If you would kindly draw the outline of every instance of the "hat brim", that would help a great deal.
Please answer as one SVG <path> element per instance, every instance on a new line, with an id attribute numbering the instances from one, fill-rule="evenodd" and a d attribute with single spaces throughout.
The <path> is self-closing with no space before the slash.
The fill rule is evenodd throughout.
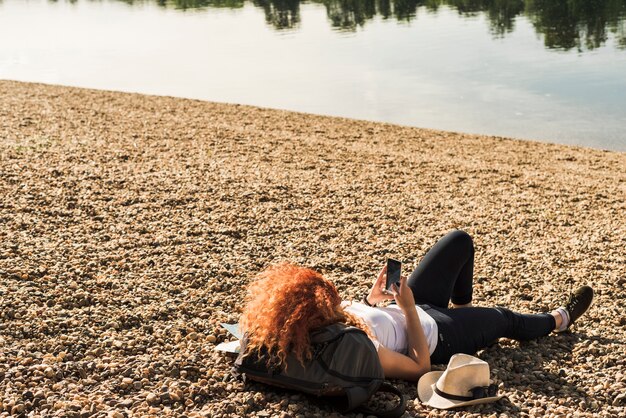
<path id="1" fill-rule="evenodd" d="M 419 400 L 424 404 L 439 409 L 447 409 L 480 404 L 494 402 L 502 398 L 504 395 L 483 398 L 466 401 L 462 401 L 449 399 L 443 397 L 434 392 L 434 386 L 439 378 L 444 372 L 442 371 L 432 371 L 423 375 L 418 382 L 417 392 Z"/>

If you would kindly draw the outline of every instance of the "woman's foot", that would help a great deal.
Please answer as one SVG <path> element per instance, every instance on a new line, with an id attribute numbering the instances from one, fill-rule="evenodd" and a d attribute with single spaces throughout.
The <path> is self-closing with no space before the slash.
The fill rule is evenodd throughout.
<path id="1" fill-rule="evenodd" d="M 559 308 L 551 313 L 555 316 L 556 324 L 555 332 L 561 332 L 567 329 L 580 317 L 589 309 L 593 299 L 593 289 L 588 286 L 582 286 L 570 295 L 569 299 L 565 306 Z"/>

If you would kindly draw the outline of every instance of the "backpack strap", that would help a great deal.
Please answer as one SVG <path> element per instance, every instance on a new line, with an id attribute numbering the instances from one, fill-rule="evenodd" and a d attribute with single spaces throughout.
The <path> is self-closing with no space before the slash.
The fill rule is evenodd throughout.
<path id="1" fill-rule="evenodd" d="M 354 386 L 344 389 L 344 393 L 339 396 L 333 396 L 328 398 L 329 402 L 333 405 L 334 408 L 343 413 L 345 413 L 354 410 L 360 410 L 356 406 L 366 403 L 373 393 L 376 393 L 377 388 L 382 382 L 374 380 L 370 383 L 369 387 L 358 386 Z"/>
<path id="2" fill-rule="evenodd" d="M 399 397 L 400 401 L 398 405 L 394 408 L 390 410 L 382 410 L 384 411 L 373 410 L 365 406 L 358 407 L 355 411 L 363 413 L 367 415 L 372 415 L 376 416 L 380 418 L 397 418 L 404 414 L 406 407 L 406 400 L 401 391 L 391 384 L 387 382 L 383 382 L 377 391 L 391 393 Z"/>

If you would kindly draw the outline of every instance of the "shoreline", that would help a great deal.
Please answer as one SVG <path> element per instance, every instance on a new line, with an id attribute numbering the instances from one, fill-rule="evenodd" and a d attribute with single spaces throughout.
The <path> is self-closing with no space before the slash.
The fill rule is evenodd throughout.
<path id="1" fill-rule="evenodd" d="M 546 311 L 563 303 L 569 289 L 590 282 L 598 295 L 588 315 L 569 333 L 522 344 L 505 339 L 478 354 L 488 363 L 508 400 L 448 413 L 423 407 L 418 401 L 409 401 L 409 415 L 460 416 L 468 414 L 617 416 L 626 414 L 623 347 L 626 342 L 626 309 L 617 302 L 625 300 L 626 153 L 517 139 L 438 131 L 389 124 L 195 100 L 0 80 L 0 218 L 2 222 L 0 248 L 0 330 L 1 414 L 48 413 L 72 415 L 103 413 L 200 416 L 329 414 L 325 406 L 295 394 L 244 385 L 232 374 L 230 360 L 212 349 L 229 338 L 219 322 L 235 322 L 243 300 L 245 285 L 256 272 L 273 262 L 288 260 L 320 270 L 335 282 L 342 297 L 358 299 L 369 286 L 385 257 L 394 255 L 413 267 L 432 244 L 452 228 L 465 229 L 475 238 L 475 305 L 500 305 L 524 312 Z M 417 399 L 414 383 L 395 381 L 410 400 Z"/>
<path id="2" fill-rule="evenodd" d="M 212 103 L 217 105 L 234 106 L 240 106 L 254 109 L 293 113 L 304 116 L 310 116 L 368 123 L 373 123 L 383 125 L 389 125 L 401 128 L 405 128 L 459 135 L 478 137 L 485 137 L 500 140 L 524 141 L 548 145 L 553 145 L 587 149 L 605 152 L 609 152 L 626 153 L 626 149 L 623 150 L 599 147 L 588 145 L 574 144 L 555 142 L 559 140 L 552 138 L 547 138 L 541 139 L 530 137 L 520 137 L 503 134 L 485 133 L 479 133 L 453 129 L 435 128 L 399 123 L 389 121 L 370 119 L 364 119 L 356 117 L 337 115 L 322 113 L 313 113 L 305 111 L 282 108 L 276 108 L 253 104 L 231 102 L 217 101 L 197 97 L 177 96 L 164 94 L 125 90 L 113 90 L 106 88 L 96 88 L 87 86 L 52 84 L 41 82 L 26 81 L 0 78 L 0 82 L 18 83 L 49 86 L 62 87 L 95 91 L 106 93 L 115 93 L 146 96 L 148 97 L 187 100 L 193 102 Z"/>

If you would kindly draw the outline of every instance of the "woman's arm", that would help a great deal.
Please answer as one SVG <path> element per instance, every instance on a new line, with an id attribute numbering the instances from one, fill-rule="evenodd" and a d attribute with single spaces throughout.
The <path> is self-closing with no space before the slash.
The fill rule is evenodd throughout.
<path id="1" fill-rule="evenodd" d="M 385 378 L 400 379 L 411 381 L 418 381 L 421 376 L 430 370 L 430 367 L 426 368 L 422 368 L 413 360 L 407 356 L 389 349 L 381 345 L 378 350 L 378 356 L 382 366 Z"/>
<path id="2" fill-rule="evenodd" d="M 407 309 L 402 308 L 405 314 L 407 320 L 408 350 L 409 357 L 416 362 L 420 370 L 424 370 L 422 374 L 431 370 L 430 355 L 428 345 L 426 339 L 419 317 L 415 308 L 415 303 L 412 299 L 412 305 Z M 406 287 L 409 291 L 412 289 Z"/>
<path id="3" fill-rule="evenodd" d="M 394 297 L 397 303 L 405 315 L 407 322 L 408 356 L 397 353 L 383 347 L 379 347 L 379 358 L 386 377 L 393 378 L 400 378 L 408 380 L 416 380 L 431 369 L 430 356 L 427 342 L 415 306 L 413 295 L 411 290 L 406 283 L 406 277 L 402 277 L 399 288 L 394 285 Z"/>

